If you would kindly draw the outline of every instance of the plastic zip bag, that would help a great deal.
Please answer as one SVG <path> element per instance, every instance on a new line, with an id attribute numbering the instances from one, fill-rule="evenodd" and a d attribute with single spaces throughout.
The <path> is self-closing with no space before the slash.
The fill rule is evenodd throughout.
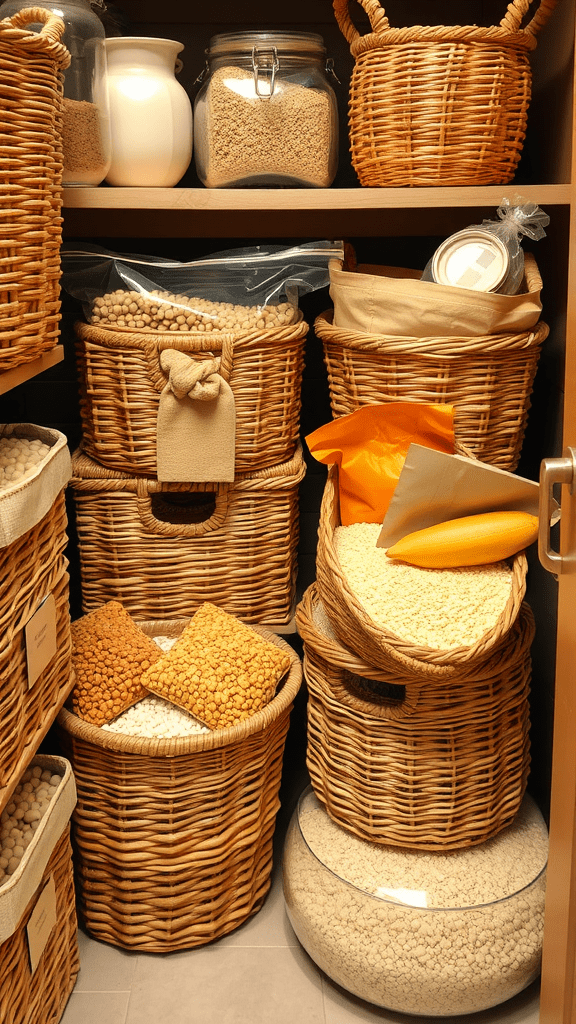
<path id="1" fill-rule="evenodd" d="M 329 285 L 329 260 L 343 257 L 343 242 L 320 241 L 306 243 L 286 248 L 278 245 L 261 245 L 224 251 L 196 260 L 184 263 L 160 257 L 130 254 L 118 254 L 88 244 L 84 249 L 62 249 L 62 285 L 69 293 L 82 302 L 86 321 L 113 328 L 128 328 L 132 330 L 219 330 L 229 331 L 285 325 L 297 321 L 299 296 Z"/>

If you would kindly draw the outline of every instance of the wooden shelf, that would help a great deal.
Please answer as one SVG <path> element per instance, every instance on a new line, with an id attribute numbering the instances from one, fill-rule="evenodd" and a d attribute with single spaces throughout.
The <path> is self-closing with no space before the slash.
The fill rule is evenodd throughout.
<path id="1" fill-rule="evenodd" d="M 36 359 L 0 373 L 0 394 L 4 394 L 21 384 L 29 380 L 60 362 L 64 359 L 64 345 L 57 345 Z"/>
<path id="2" fill-rule="evenodd" d="M 64 190 L 64 238 L 133 237 L 335 237 L 335 232 L 340 236 L 435 233 L 429 227 L 441 219 L 440 234 L 468 221 L 463 211 L 470 209 L 494 211 L 504 197 L 514 200 L 517 195 L 544 207 L 570 204 L 569 184 L 544 184 L 540 185 L 428 188 L 257 189 L 153 188 L 68 188 Z"/>

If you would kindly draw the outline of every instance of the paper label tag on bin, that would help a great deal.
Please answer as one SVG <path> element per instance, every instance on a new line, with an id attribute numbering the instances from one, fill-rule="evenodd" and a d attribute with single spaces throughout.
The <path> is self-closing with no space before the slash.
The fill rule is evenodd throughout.
<path id="1" fill-rule="evenodd" d="M 51 875 L 41 892 L 27 925 L 27 935 L 31 972 L 34 973 L 42 956 L 48 940 L 57 921 L 57 908 L 55 884 L 53 875 Z"/>
<path id="2" fill-rule="evenodd" d="M 30 689 L 57 652 L 57 625 L 56 604 L 54 594 L 49 594 L 43 601 L 25 625 L 25 635 L 28 676 L 28 686 Z"/>

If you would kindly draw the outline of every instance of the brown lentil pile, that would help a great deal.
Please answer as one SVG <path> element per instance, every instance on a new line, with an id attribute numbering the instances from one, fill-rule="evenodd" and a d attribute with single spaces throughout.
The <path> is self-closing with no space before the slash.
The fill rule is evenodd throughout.
<path id="1" fill-rule="evenodd" d="M 295 306 L 287 302 L 282 302 L 276 305 L 247 306 L 156 290 L 144 294 L 137 291 L 125 291 L 120 289 L 96 298 L 93 302 L 90 321 L 101 326 L 124 327 L 142 331 L 153 330 L 163 332 L 211 331 L 236 332 L 242 330 L 267 329 L 292 324 L 297 318 L 298 312 Z"/>
<path id="2" fill-rule="evenodd" d="M 63 105 L 63 147 L 64 181 L 71 180 L 101 181 L 106 173 L 108 166 L 102 145 L 99 111 L 97 105 L 85 100 L 81 101 L 64 98 Z"/>
<path id="3" fill-rule="evenodd" d="M 160 648 L 137 625 L 119 602 L 110 601 L 72 623 L 72 663 L 76 678 L 72 696 L 72 708 L 78 717 L 98 727 L 112 720 L 147 694 L 147 690 L 142 683 L 142 676 L 162 654 Z"/>
<path id="4" fill-rule="evenodd" d="M 290 667 L 289 655 L 230 614 L 210 603 L 204 603 L 197 611 L 170 650 L 162 655 L 143 675 L 142 683 L 150 691 L 184 709 L 212 729 L 226 728 L 239 723 L 263 708 L 274 696 L 276 685 Z"/>
<path id="5" fill-rule="evenodd" d="M 253 72 L 230 66 L 215 70 L 206 95 L 199 100 L 195 110 L 196 122 L 195 145 L 199 150 L 201 163 L 205 166 L 204 184 L 208 187 L 225 187 L 253 177 L 261 182 L 268 176 L 290 178 L 308 186 L 329 187 L 332 179 L 330 161 L 332 122 L 332 108 L 329 96 L 323 91 L 288 82 L 277 82 L 271 97 L 261 97 L 256 94 Z M 229 85 L 234 80 L 240 82 L 243 87 L 236 89 Z"/>

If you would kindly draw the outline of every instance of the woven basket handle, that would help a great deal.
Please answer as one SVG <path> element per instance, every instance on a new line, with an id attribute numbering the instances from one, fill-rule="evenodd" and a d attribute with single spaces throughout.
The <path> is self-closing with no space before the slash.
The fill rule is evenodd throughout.
<path id="1" fill-rule="evenodd" d="M 333 8 L 339 28 L 350 45 L 361 35 L 354 25 L 350 17 L 349 8 L 350 0 L 333 0 Z M 378 0 L 357 0 L 368 16 L 373 33 L 381 33 L 390 27 L 388 19 Z"/>
<path id="2" fill-rule="evenodd" d="M 29 25 L 37 23 L 43 24 L 43 28 L 39 34 L 53 42 L 59 42 L 65 30 L 65 25 L 61 18 L 44 8 L 38 7 L 28 7 L 16 13 L 10 17 L 10 23 L 15 28 L 26 29 Z"/>
<path id="3" fill-rule="evenodd" d="M 225 524 L 228 512 L 228 485 L 219 483 L 215 492 L 215 508 L 213 514 L 202 522 L 185 524 L 179 523 L 173 523 L 159 519 L 155 516 L 152 505 L 152 495 L 154 491 L 154 486 L 147 478 L 138 479 L 137 487 L 136 502 L 137 511 L 142 525 L 148 532 L 165 537 L 200 537 L 219 529 Z M 159 485 L 158 492 L 162 493 Z"/>
<path id="4" fill-rule="evenodd" d="M 535 37 L 544 26 L 555 8 L 557 0 L 541 0 L 530 22 L 522 30 L 521 25 L 532 4 L 532 0 L 513 0 L 508 6 L 506 14 L 500 22 L 500 27 L 512 33 L 521 31 Z"/>

